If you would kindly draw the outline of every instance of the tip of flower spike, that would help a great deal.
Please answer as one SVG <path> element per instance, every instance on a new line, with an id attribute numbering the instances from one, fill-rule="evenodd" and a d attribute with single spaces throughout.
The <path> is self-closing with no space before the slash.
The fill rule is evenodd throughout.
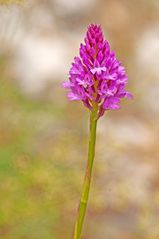
<path id="1" fill-rule="evenodd" d="M 92 34 L 96 34 L 97 32 L 101 32 L 102 34 L 102 29 L 100 24 L 90 24 L 87 29 L 87 31 L 91 33 Z"/>
<path id="2" fill-rule="evenodd" d="M 88 25 L 88 29 L 91 28 L 96 28 L 94 29 L 101 28 L 101 24 L 91 23 L 93 24 Z"/>

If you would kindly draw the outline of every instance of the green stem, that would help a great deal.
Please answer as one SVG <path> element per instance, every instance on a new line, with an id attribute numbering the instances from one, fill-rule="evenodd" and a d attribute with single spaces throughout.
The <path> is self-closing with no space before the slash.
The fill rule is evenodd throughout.
<path id="1" fill-rule="evenodd" d="M 87 206 L 91 180 L 93 164 L 95 153 L 96 132 L 97 122 L 97 118 L 98 106 L 96 105 L 94 105 L 92 112 L 91 110 L 90 121 L 90 136 L 89 141 L 88 158 L 85 175 L 84 181 L 82 189 L 82 193 L 79 205 L 78 212 L 75 225 L 73 239 L 80 239 L 85 215 Z"/>

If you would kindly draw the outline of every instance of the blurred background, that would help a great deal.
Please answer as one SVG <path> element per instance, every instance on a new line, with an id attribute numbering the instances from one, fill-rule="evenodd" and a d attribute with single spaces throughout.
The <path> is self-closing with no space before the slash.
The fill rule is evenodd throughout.
<path id="1" fill-rule="evenodd" d="M 159 6 L 159 0 L 31 0 L 18 4 L 0 5 L 0 238 L 5 239 L 71 239 L 75 217 L 81 190 L 86 161 L 88 138 L 88 123 L 89 113 L 80 102 L 68 102 L 65 90 L 61 88 L 61 82 L 67 80 L 69 68 L 73 57 L 78 54 L 79 45 L 83 40 L 88 24 L 93 23 L 98 23 L 102 25 L 106 37 L 119 58 L 126 67 L 129 77 L 129 83 L 127 89 L 134 94 L 134 101 L 122 101 L 122 109 L 118 111 L 107 112 L 98 124 L 98 132 L 94 173 L 87 215 L 84 228 L 83 239 L 159 239 L 159 107 Z"/>

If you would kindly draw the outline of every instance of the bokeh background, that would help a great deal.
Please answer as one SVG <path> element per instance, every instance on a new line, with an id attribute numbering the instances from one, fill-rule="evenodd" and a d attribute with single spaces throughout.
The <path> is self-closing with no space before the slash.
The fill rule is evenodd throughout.
<path id="1" fill-rule="evenodd" d="M 84 228 L 83 239 L 159 239 L 159 77 L 159 0 L 153 0 L 29 0 L 13 4 L 0 4 L 0 11 L 0 238 L 5 239 L 71 239 L 76 212 L 80 195 L 86 161 L 88 137 L 88 125 L 89 113 L 80 102 L 67 102 L 65 90 L 61 88 L 61 82 L 67 79 L 70 65 L 73 57 L 78 54 L 78 48 L 85 35 L 87 25 L 91 23 L 98 23 L 102 25 L 106 37 L 119 58 L 126 67 L 129 77 L 128 90 L 134 93 L 134 101 L 123 101 L 121 110 L 106 113 L 104 117 L 98 122 L 98 131 L 94 175 L 90 195 L 89 206 Z"/>

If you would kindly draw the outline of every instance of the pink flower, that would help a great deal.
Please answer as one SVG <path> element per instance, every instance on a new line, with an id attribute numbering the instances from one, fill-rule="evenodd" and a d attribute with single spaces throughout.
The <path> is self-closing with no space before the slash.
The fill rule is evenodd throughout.
<path id="1" fill-rule="evenodd" d="M 69 72 L 69 82 L 64 82 L 62 87 L 69 89 L 68 98 L 70 100 L 79 100 L 83 101 L 84 105 L 92 111 L 92 103 L 95 102 L 98 104 L 98 117 L 102 116 L 106 110 L 112 110 L 120 108 L 120 104 L 121 98 L 132 98 L 131 94 L 125 90 L 128 78 L 125 72 L 125 69 L 117 59 L 114 52 L 110 50 L 110 46 L 107 40 L 104 39 L 101 27 L 102 26 L 91 24 L 88 28 L 85 39 L 85 44 L 81 44 L 80 49 L 80 57 L 75 57 Z"/>

